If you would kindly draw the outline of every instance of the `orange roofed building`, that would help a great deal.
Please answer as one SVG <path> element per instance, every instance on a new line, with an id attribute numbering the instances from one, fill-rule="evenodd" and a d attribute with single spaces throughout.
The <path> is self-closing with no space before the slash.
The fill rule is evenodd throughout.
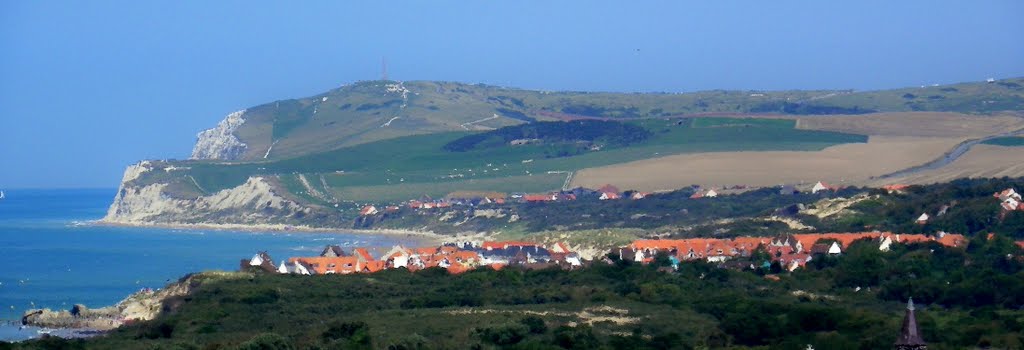
<path id="1" fill-rule="evenodd" d="M 857 240 L 868 240 L 877 244 L 880 250 L 887 251 L 892 243 L 901 243 L 905 244 L 932 241 L 950 247 L 961 247 L 966 245 L 966 238 L 962 235 L 941 232 L 935 237 L 916 234 L 894 234 L 886 232 L 865 232 L 863 233 L 834 233 L 796 234 L 773 238 L 765 237 L 739 237 L 731 239 L 701 238 L 669 240 L 638 240 L 618 251 L 621 259 L 644 263 L 651 261 L 657 253 L 667 253 L 680 261 L 703 260 L 710 262 L 720 262 L 739 257 L 747 257 L 760 247 L 765 249 L 773 261 L 778 261 L 789 271 L 805 265 L 812 258 L 812 248 L 820 240 L 828 240 L 834 243 L 820 245 L 820 254 L 840 254 Z"/>

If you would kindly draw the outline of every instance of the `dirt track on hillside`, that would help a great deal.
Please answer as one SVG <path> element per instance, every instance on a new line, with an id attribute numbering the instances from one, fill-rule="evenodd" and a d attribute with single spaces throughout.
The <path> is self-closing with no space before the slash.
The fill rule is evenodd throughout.
<path id="1" fill-rule="evenodd" d="M 974 177 L 1019 177 L 1024 176 L 1024 147 L 1010 147 L 990 145 L 976 145 L 968 152 L 950 164 L 939 169 L 931 170 L 899 178 L 868 182 L 872 185 L 878 186 L 891 183 L 924 184 L 949 181 L 957 178 Z"/>
<path id="2" fill-rule="evenodd" d="M 720 152 L 676 155 L 582 170 L 577 173 L 571 185 L 593 188 L 610 183 L 622 188 L 650 191 L 675 189 L 695 184 L 706 186 L 730 186 L 734 185 L 767 186 L 785 184 L 813 183 L 820 180 L 837 184 L 861 185 L 872 181 L 871 177 L 900 170 L 925 163 L 939 157 L 965 139 L 948 137 L 909 137 L 871 136 L 867 144 L 846 144 L 829 147 L 821 151 Z"/>

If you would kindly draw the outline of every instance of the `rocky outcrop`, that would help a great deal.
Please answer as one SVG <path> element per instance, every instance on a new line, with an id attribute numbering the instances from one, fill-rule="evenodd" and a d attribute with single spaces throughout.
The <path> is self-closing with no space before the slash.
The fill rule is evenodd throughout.
<path id="1" fill-rule="evenodd" d="M 141 321 L 150 320 L 154 318 L 166 309 L 173 307 L 166 302 L 175 297 L 182 297 L 189 294 L 196 288 L 207 281 L 220 279 L 248 277 L 249 274 L 217 272 L 206 272 L 187 276 L 159 290 L 145 289 L 130 295 L 116 305 L 94 309 L 90 309 L 81 304 L 76 304 L 69 310 L 34 309 L 26 311 L 22 317 L 22 324 L 27 325 L 48 328 L 108 330 L 116 328 L 130 321 Z"/>
<path id="2" fill-rule="evenodd" d="M 173 198 L 165 193 L 168 185 L 163 183 L 156 183 L 145 185 L 135 185 L 130 181 L 123 182 L 107 214 L 101 221 L 105 223 L 138 225 L 159 224 L 195 224 L 199 223 L 218 224 L 260 224 L 281 223 L 285 219 L 298 213 L 309 214 L 311 209 L 289 200 L 275 193 L 274 187 L 262 177 L 249 177 L 246 182 L 236 187 L 192 199 Z M 137 166 L 131 166 L 126 170 L 125 179 L 131 178 L 130 174 L 138 172 Z"/>
<path id="3" fill-rule="evenodd" d="M 238 139 L 234 133 L 246 121 L 243 117 L 245 110 L 235 112 L 231 113 L 215 127 L 198 133 L 197 140 L 191 155 L 190 159 L 204 159 L 235 160 L 240 159 L 247 149 L 247 145 Z"/>

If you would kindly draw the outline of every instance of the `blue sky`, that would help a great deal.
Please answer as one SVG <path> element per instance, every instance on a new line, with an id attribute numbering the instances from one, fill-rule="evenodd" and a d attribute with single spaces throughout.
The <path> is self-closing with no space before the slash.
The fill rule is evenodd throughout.
<path id="1" fill-rule="evenodd" d="M 214 125 L 229 112 L 274 100 L 312 95 L 349 82 L 379 78 L 381 57 L 387 57 L 390 78 L 401 80 L 446 80 L 552 90 L 655 91 L 689 91 L 713 89 L 799 89 L 832 88 L 874 89 L 1024 76 L 1024 1 L 704 1 L 700 2 L 638 1 L 435 1 L 295 2 L 273 1 L 4 1 L 0 3 L 0 188 L 37 187 L 117 187 L 124 166 L 145 158 L 187 158 L 197 131 Z"/>

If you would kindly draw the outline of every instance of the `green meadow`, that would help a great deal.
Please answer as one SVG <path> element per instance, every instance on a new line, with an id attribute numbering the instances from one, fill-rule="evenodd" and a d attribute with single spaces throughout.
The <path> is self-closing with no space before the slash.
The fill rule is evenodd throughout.
<path id="1" fill-rule="evenodd" d="M 314 189 L 343 201 L 396 201 L 427 195 L 435 196 L 458 190 L 491 190 L 507 192 L 533 192 L 559 189 L 570 172 L 588 168 L 683 153 L 780 150 L 813 151 L 838 144 L 868 141 L 866 136 L 834 132 L 794 129 L 794 120 L 713 117 L 673 119 L 664 118 L 629 121 L 648 130 L 653 135 L 641 142 L 623 146 L 609 146 L 561 157 L 554 155 L 558 146 L 539 144 L 488 148 L 457 152 L 442 150 L 443 145 L 472 133 L 468 132 L 452 132 L 409 136 L 363 144 L 295 158 L 265 162 L 237 163 L 188 162 L 188 172 L 203 191 L 208 193 L 237 186 L 253 175 L 278 176 L 288 190 L 312 201 L 318 200 L 302 192 L 307 192 L 296 176 L 304 173 Z"/>

